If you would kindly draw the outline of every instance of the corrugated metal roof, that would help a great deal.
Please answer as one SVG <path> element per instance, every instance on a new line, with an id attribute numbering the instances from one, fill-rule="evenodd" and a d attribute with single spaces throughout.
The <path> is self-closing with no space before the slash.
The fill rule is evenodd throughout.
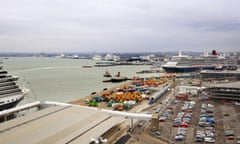
<path id="1" fill-rule="evenodd" d="M 53 106 L 48 108 L 47 108 L 31 114 L 8 121 L 0 124 L 0 131 L 1 143 L 8 144 L 21 144 L 44 143 L 89 143 L 92 138 L 96 138 L 100 136 L 109 129 L 116 124 L 120 123 L 125 118 L 119 117 L 112 117 L 99 111 L 79 107 L 67 106 Z"/>

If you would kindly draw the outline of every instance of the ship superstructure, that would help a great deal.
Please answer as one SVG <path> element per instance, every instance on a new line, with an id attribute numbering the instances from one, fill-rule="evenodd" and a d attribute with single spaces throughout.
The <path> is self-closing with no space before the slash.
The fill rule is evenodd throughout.
<path id="1" fill-rule="evenodd" d="M 24 97 L 25 92 L 21 89 L 20 88 L 16 83 L 16 82 L 18 79 L 18 77 L 8 74 L 8 73 L 5 69 L 4 71 L 2 66 L 0 66 L 0 111 L 2 110 L 11 108 L 16 106 Z"/>

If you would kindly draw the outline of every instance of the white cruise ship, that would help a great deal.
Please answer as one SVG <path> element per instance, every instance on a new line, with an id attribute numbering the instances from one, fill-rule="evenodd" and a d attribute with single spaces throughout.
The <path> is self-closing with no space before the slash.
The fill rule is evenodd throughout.
<path id="1" fill-rule="evenodd" d="M 103 59 L 101 55 L 100 54 L 96 54 L 91 58 L 94 60 L 95 60 L 99 61 Z"/>
<path id="2" fill-rule="evenodd" d="M 16 83 L 16 82 L 18 79 L 18 77 L 13 76 L 9 74 L 8 73 L 5 69 L 4 71 L 1 63 L 0 70 L 0 111 L 14 107 L 23 99 L 26 91 L 23 90 L 19 88 L 19 87 Z"/>
<path id="3" fill-rule="evenodd" d="M 113 54 L 107 54 L 104 58 L 104 60 L 109 61 L 120 61 L 122 59 L 118 56 Z"/>
<path id="4" fill-rule="evenodd" d="M 171 60 L 162 66 L 163 69 L 167 72 L 171 73 L 175 73 L 182 72 L 180 73 L 191 72 L 198 72 L 202 70 L 225 70 L 223 69 L 230 70 L 237 70 L 238 66 L 236 61 L 231 59 L 228 59 L 223 56 L 219 56 L 215 50 L 213 50 L 212 53 L 212 55 L 204 55 L 199 57 L 193 58 L 189 56 L 183 55 L 180 52 L 178 56 L 173 56 Z"/>

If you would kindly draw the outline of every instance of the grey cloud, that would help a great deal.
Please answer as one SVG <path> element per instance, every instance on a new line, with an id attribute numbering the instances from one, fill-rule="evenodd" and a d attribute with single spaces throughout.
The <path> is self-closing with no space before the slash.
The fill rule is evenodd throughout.
<path id="1" fill-rule="evenodd" d="M 80 0 L 33 0 L 13 0 L 9 1 L 0 1 L 0 47 L 9 47 L 8 51 L 16 51 L 20 50 L 29 51 L 111 51 L 133 51 L 140 50 L 144 51 L 149 50 L 153 51 L 178 50 L 178 49 L 200 51 L 204 49 L 221 48 L 223 50 L 227 48 L 231 50 L 237 50 L 240 44 L 238 35 L 240 16 L 238 8 L 240 2 L 236 0 L 229 1 L 225 0 L 204 0 L 200 1 L 196 0 L 174 0 L 170 1 L 154 0 L 150 1 L 144 0 L 118 0 L 114 1 L 108 0 L 92 0 L 88 1 Z M 227 42 L 222 41 L 227 39 Z"/>
<path id="2" fill-rule="evenodd" d="M 189 25 L 194 28 L 204 30 L 202 31 L 218 32 L 239 32 L 240 30 L 240 22 L 234 21 L 205 21 L 201 22 L 196 22 L 192 24 Z"/>

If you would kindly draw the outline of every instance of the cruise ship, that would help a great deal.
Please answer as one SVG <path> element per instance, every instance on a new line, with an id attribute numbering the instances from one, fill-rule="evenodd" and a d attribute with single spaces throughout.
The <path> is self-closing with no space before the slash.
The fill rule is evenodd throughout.
<path id="1" fill-rule="evenodd" d="M 162 67 L 166 72 L 171 73 L 179 73 L 194 72 L 198 72 L 202 70 L 237 70 L 238 66 L 236 61 L 234 60 L 228 59 L 224 57 L 226 56 L 219 56 L 215 50 L 213 50 L 211 55 L 206 54 L 202 56 L 194 58 L 190 56 L 186 55 L 182 55 L 182 54 L 180 51 L 178 56 L 173 56 L 171 60 L 166 63 L 167 64 L 162 65 Z"/>
<path id="2" fill-rule="evenodd" d="M 104 58 L 105 61 L 120 61 L 121 60 L 120 56 L 119 56 L 112 54 L 107 54 Z"/>
<path id="3" fill-rule="evenodd" d="M 6 70 L 3 70 L 3 66 L 1 64 L 0 69 L 0 111 L 14 107 L 22 100 L 23 100 L 24 96 L 26 93 L 25 89 L 20 89 L 16 82 L 18 79 L 18 77 L 13 76 L 9 74 L 8 73 Z"/>
<path id="4" fill-rule="evenodd" d="M 91 58 L 94 60 L 95 60 L 99 61 L 103 59 L 101 55 L 97 54 L 96 54 Z"/>

